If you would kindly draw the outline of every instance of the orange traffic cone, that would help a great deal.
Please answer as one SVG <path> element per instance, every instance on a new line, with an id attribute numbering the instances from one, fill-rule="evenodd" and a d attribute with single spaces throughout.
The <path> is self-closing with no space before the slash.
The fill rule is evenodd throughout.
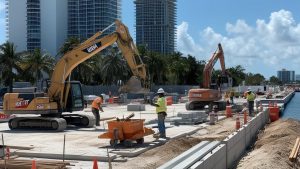
<path id="1" fill-rule="evenodd" d="M 247 124 L 247 111 L 244 111 L 244 124 Z"/>
<path id="2" fill-rule="evenodd" d="M 228 106 L 226 106 L 226 116 L 227 118 L 232 117 L 232 110 L 230 105 Z"/>
<path id="3" fill-rule="evenodd" d="M 32 161 L 32 165 L 31 169 L 36 169 L 36 164 L 35 160 Z"/>
<path id="4" fill-rule="evenodd" d="M 239 114 L 237 114 L 236 119 L 236 129 L 238 130 L 240 127 L 240 123 Z"/>
<path id="5" fill-rule="evenodd" d="M 93 169 L 98 169 L 98 164 L 96 158 L 94 158 L 93 165 Z"/>
<path id="6" fill-rule="evenodd" d="M 10 157 L 10 151 L 9 147 L 6 147 L 6 156 L 8 160 Z"/>

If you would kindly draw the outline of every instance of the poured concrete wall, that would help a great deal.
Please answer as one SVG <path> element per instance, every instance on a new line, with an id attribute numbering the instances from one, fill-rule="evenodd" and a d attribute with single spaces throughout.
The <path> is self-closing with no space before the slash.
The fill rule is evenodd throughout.
<path id="1" fill-rule="evenodd" d="M 261 129 L 265 126 L 265 124 L 269 122 L 269 112 L 266 108 L 255 117 L 250 120 L 247 124 L 242 126 L 239 130 L 228 136 L 219 146 L 209 153 L 203 158 L 197 162 L 193 164 L 191 168 L 196 169 L 220 169 L 233 168 L 243 155 L 248 147 L 254 142 L 259 131 Z"/>
<path id="2" fill-rule="evenodd" d="M 238 161 L 242 157 L 246 150 L 256 139 L 259 130 L 263 128 L 265 124 L 269 122 L 269 113 L 268 109 L 264 109 L 263 111 L 258 114 L 253 118 L 245 125 L 244 125 L 238 130 L 230 135 L 216 148 L 210 153 L 209 153 L 203 158 L 199 161 L 194 164 L 191 168 L 200 169 L 221 169 L 232 168 Z"/>

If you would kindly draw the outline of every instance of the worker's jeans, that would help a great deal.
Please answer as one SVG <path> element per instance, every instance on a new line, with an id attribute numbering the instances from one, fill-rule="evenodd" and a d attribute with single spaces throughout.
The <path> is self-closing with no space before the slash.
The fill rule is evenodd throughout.
<path id="1" fill-rule="evenodd" d="M 165 120 L 166 114 L 165 112 L 162 112 L 158 113 L 158 127 L 160 135 L 160 137 L 166 137 L 165 126 Z"/>
<path id="2" fill-rule="evenodd" d="M 248 105 L 249 113 L 250 116 L 254 116 L 254 101 L 248 101 Z"/>
<path id="3" fill-rule="evenodd" d="M 92 113 L 94 114 L 96 121 L 96 126 L 100 126 L 100 117 L 99 110 L 95 108 L 92 108 Z"/>

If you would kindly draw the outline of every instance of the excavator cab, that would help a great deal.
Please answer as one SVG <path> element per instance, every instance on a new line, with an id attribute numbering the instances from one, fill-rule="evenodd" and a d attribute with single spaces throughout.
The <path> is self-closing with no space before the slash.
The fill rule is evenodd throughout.
<path id="1" fill-rule="evenodd" d="M 69 88 L 68 94 L 67 98 L 68 97 L 65 109 L 64 111 L 67 112 L 80 111 L 84 109 L 84 99 L 82 91 L 81 84 L 79 81 L 70 81 L 65 83 L 65 89 L 67 89 Z"/>

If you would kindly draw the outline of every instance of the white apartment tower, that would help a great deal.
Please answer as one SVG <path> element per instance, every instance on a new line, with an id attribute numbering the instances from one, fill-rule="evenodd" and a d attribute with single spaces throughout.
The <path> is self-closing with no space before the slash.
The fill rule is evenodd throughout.
<path id="1" fill-rule="evenodd" d="M 7 29 L 7 38 L 9 42 L 13 42 L 16 46 L 18 51 L 31 51 L 39 47 L 42 51 L 47 52 L 54 56 L 56 55 L 59 48 L 63 44 L 67 37 L 67 14 L 68 16 L 67 7 L 68 4 L 66 0 L 6 0 L 6 13 Z"/>

